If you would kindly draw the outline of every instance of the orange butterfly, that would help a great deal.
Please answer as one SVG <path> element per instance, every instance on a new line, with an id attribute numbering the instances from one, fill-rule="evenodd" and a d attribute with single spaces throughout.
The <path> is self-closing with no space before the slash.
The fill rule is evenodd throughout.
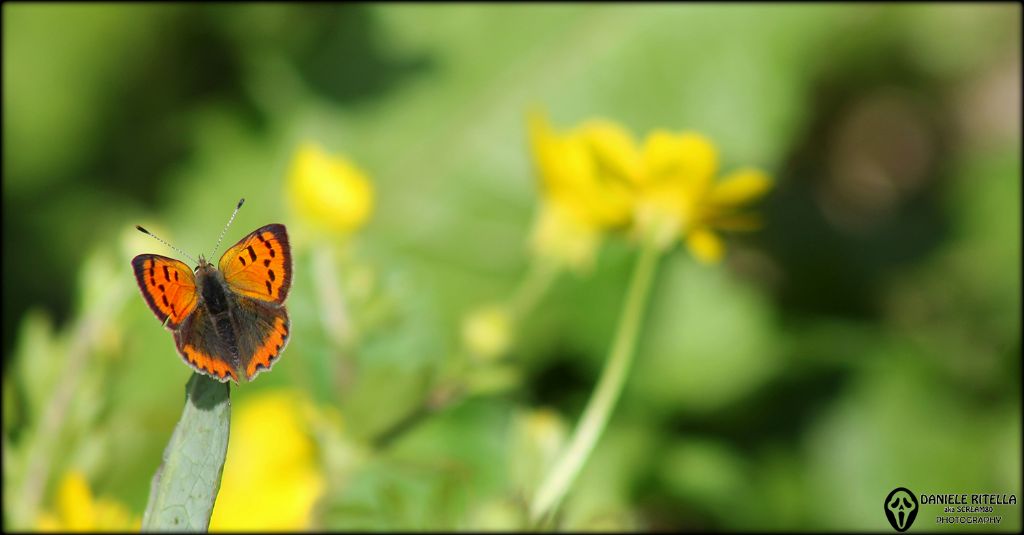
<path id="1" fill-rule="evenodd" d="M 263 370 L 269 370 L 289 341 L 290 323 L 284 303 L 291 285 L 292 260 L 288 238 L 284 224 L 269 224 L 251 232 L 223 254 L 216 269 L 201 255 L 193 273 L 184 262 L 154 254 L 140 254 L 132 260 L 133 269 L 144 298 L 158 318 L 172 331 L 178 352 L 193 369 L 221 381 L 250 381 Z M 171 247 L 173 247 L 141 227 L 136 228 Z M 243 203 L 241 199 L 229 221 L 228 227 Z"/>

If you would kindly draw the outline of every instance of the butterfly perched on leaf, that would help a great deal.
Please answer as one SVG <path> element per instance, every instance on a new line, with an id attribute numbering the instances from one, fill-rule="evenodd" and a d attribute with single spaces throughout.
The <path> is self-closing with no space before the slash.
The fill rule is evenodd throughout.
<path id="1" fill-rule="evenodd" d="M 290 323 L 284 303 L 290 289 L 292 277 L 292 258 L 285 225 L 270 224 L 252 231 L 223 254 L 216 267 L 200 255 L 195 270 L 178 260 L 155 254 L 139 254 L 131 263 L 144 299 L 155 314 L 173 334 L 178 352 L 192 369 L 221 381 L 250 381 L 263 370 L 269 370 L 282 354 L 290 338 Z M 239 201 L 234 213 L 242 206 L 244 199 Z M 141 226 L 140 231 L 155 237 Z"/>

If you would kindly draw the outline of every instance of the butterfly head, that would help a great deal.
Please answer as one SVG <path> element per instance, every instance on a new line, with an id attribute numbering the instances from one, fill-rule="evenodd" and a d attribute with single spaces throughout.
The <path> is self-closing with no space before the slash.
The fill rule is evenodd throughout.
<path id="1" fill-rule="evenodd" d="M 199 255 L 198 264 L 194 270 L 197 280 L 204 279 L 213 275 L 217 272 L 216 267 L 203 256 Z"/>

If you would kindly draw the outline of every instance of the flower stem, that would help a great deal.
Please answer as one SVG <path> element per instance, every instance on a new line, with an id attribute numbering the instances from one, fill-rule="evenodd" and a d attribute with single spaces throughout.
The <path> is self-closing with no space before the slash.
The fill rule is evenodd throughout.
<path id="1" fill-rule="evenodd" d="M 560 455 L 535 494 L 530 510 L 530 519 L 535 524 L 552 512 L 567 492 L 592 450 L 605 427 L 624 385 L 635 353 L 636 342 L 661 250 L 648 241 L 644 246 L 636 263 L 610 354 L 596 388 L 584 411 L 568 446 Z"/>

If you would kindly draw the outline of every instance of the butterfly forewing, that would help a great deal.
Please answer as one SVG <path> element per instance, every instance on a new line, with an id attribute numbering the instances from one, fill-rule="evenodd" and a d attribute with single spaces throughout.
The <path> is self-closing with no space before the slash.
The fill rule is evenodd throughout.
<path id="1" fill-rule="evenodd" d="M 154 254 L 143 254 L 135 257 L 131 262 L 138 284 L 147 303 L 161 321 L 165 321 L 169 329 L 176 329 L 181 323 L 196 307 L 198 299 L 193 271 L 185 264 L 177 260 Z"/>
<path id="2" fill-rule="evenodd" d="M 285 227 L 280 224 L 270 224 L 255 230 L 225 252 L 219 262 L 219 268 L 231 290 L 249 298 L 280 304 L 284 302 L 290 288 L 292 273 L 291 252 Z"/>

